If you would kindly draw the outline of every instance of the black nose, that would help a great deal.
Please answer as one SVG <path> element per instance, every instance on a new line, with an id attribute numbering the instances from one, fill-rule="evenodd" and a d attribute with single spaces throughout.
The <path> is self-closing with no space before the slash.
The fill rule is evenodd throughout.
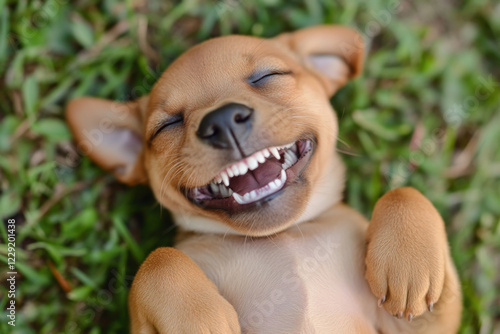
<path id="1" fill-rule="evenodd" d="M 253 110 L 245 105 L 234 103 L 230 103 L 219 108 L 207 114 L 202 120 L 197 131 L 197 135 L 200 139 L 214 147 L 219 148 L 236 148 L 236 141 L 239 143 L 243 142 L 247 138 L 251 131 L 253 118 Z"/>

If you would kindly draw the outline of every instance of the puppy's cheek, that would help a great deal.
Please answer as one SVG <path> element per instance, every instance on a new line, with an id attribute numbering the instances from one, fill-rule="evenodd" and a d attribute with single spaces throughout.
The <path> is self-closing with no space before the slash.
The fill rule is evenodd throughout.
<path id="1" fill-rule="evenodd" d="M 158 176 L 161 174 L 152 172 L 150 175 L 150 186 L 156 199 L 162 207 L 164 207 L 173 212 L 178 212 L 185 211 L 190 209 L 190 204 L 180 191 L 170 184 L 167 181 L 164 177 Z"/>

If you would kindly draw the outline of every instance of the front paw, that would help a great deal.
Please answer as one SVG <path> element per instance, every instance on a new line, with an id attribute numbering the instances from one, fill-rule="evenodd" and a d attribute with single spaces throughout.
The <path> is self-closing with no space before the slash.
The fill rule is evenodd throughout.
<path id="1" fill-rule="evenodd" d="M 366 278 L 374 295 L 378 298 L 379 306 L 383 307 L 391 314 L 400 319 L 404 317 L 409 321 L 413 318 L 422 314 L 427 310 L 432 311 L 434 305 L 439 299 L 443 288 L 445 268 L 444 255 L 439 253 L 418 255 L 414 254 L 408 254 L 394 249 L 380 250 L 385 246 L 372 242 L 368 247 L 368 251 L 366 259 Z"/>
<path id="2" fill-rule="evenodd" d="M 392 315 L 398 318 L 405 318 L 410 321 L 428 310 L 432 311 L 434 305 L 439 299 L 443 289 L 446 268 L 447 250 L 446 236 L 442 219 L 429 201 L 414 189 L 403 188 L 386 194 L 376 205 L 368 231 L 368 239 L 366 259 L 366 278 L 373 293 L 378 299 L 379 306 L 383 307 Z"/>
<path id="3" fill-rule="evenodd" d="M 241 333 L 238 316 L 234 308 L 219 292 L 214 283 L 210 281 L 201 269 L 184 253 L 176 249 L 167 247 L 158 249 L 151 253 L 141 266 L 133 282 L 129 295 L 129 303 L 131 323 L 131 333 L 136 334 L 154 333 L 165 334 L 189 333 L 198 334 L 216 333 L 225 334 L 237 334 Z"/>

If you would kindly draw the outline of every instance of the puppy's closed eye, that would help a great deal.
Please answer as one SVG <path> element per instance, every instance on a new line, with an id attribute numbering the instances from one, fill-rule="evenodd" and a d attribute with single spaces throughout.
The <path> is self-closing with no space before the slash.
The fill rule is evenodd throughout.
<path id="1" fill-rule="evenodd" d="M 264 84 L 270 79 L 274 76 L 284 75 L 288 75 L 291 74 L 291 71 L 272 71 L 268 72 L 258 72 L 251 75 L 248 80 L 249 82 L 252 86 L 256 86 Z"/>
<path id="2" fill-rule="evenodd" d="M 158 124 L 153 132 L 153 133 L 149 139 L 149 143 L 151 143 L 154 138 L 160 133 L 164 130 L 170 127 L 182 124 L 183 120 L 183 118 L 182 114 L 179 114 L 172 116 Z"/>

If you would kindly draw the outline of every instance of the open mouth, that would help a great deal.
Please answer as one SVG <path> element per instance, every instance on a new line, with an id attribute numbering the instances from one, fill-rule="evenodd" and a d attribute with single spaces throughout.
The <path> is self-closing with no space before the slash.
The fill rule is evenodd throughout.
<path id="1" fill-rule="evenodd" d="M 311 158 L 314 144 L 311 140 L 304 139 L 282 146 L 276 146 L 263 149 L 243 159 L 225 167 L 209 184 L 201 187 L 186 189 L 185 193 L 187 198 L 198 206 L 205 208 L 230 210 L 272 199 L 282 190 L 299 176 Z"/>

